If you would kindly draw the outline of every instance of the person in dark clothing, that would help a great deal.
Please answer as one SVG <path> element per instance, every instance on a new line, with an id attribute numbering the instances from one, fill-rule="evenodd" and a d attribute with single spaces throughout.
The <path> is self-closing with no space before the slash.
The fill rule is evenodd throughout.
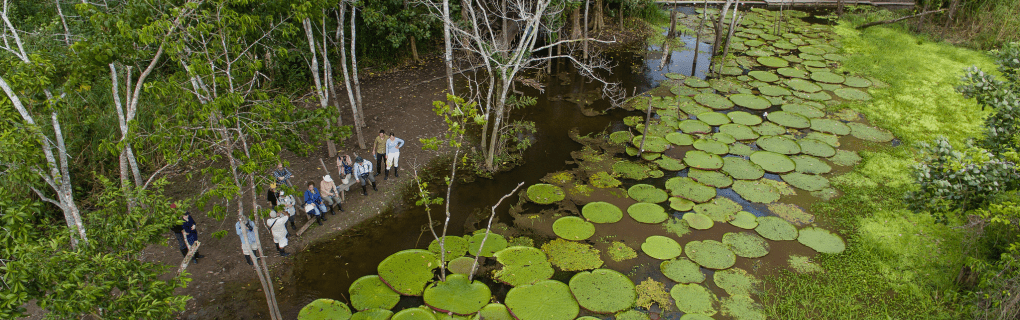
<path id="1" fill-rule="evenodd" d="M 323 221 L 327 219 L 322 215 L 327 211 L 327 207 L 322 202 L 321 196 L 318 190 L 314 187 L 314 183 L 308 182 L 308 188 L 304 194 L 305 208 L 307 215 L 314 216 L 320 226 L 321 226 Z"/>
<path id="2" fill-rule="evenodd" d="M 195 221 L 190 215 L 190 211 L 186 211 L 184 215 L 181 218 L 181 223 L 170 228 L 174 233 L 178 240 L 179 248 L 181 251 L 182 255 L 186 257 L 190 249 L 197 240 L 198 233 Z M 205 257 L 198 252 L 197 252 L 193 256 L 192 262 L 197 264 L 199 258 Z M 176 204 L 171 204 L 171 209 L 176 209 Z"/>
<path id="3" fill-rule="evenodd" d="M 376 158 L 376 163 L 375 176 L 381 175 L 381 170 L 385 162 L 387 149 L 386 148 L 386 143 L 387 139 L 385 134 L 385 130 L 380 130 L 379 135 L 374 141 L 372 150 L 374 151 Z"/>
<path id="4" fill-rule="evenodd" d="M 278 193 L 276 189 L 277 186 L 276 183 L 270 183 L 269 188 L 267 191 L 267 200 L 271 205 L 271 207 L 277 207 L 278 203 Z"/>

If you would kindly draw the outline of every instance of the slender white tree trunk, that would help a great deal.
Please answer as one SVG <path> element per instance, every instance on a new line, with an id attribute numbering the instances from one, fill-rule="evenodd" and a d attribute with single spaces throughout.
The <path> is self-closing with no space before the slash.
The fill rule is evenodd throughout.
<path id="1" fill-rule="evenodd" d="M 351 57 L 352 69 L 351 76 L 353 81 L 355 92 L 355 96 L 358 103 L 359 112 L 358 115 L 359 125 L 365 127 L 366 125 L 364 119 L 364 106 L 361 91 L 358 73 L 358 68 L 356 46 L 356 18 L 357 8 L 352 2 L 351 9 L 351 42 L 350 46 L 351 50 Z"/>
<path id="2" fill-rule="evenodd" d="M 449 10 L 449 0 L 443 0 L 444 39 L 445 50 L 444 59 L 445 60 L 449 94 L 455 95 L 453 76 L 453 58 L 452 56 L 453 52 L 452 48 L 451 27 L 453 23 Z"/>
<path id="3" fill-rule="evenodd" d="M 361 110 L 359 110 L 358 103 L 354 95 L 351 82 L 347 66 L 347 56 L 345 46 L 345 41 L 344 22 L 346 10 L 346 4 L 341 1 L 340 10 L 338 17 L 338 28 L 336 34 L 336 39 L 340 52 L 341 66 L 347 93 L 351 107 L 354 126 L 359 139 L 359 147 L 364 150 L 366 147 L 363 137 L 362 126 L 359 122 L 361 118 Z"/>

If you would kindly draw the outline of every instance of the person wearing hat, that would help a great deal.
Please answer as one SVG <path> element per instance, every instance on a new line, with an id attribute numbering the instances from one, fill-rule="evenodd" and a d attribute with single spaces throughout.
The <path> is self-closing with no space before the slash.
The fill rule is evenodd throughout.
<path id="1" fill-rule="evenodd" d="M 296 213 L 295 205 L 296 201 L 292 195 L 286 194 L 286 191 L 280 190 L 277 195 L 278 202 L 282 204 L 283 210 L 290 218 L 288 219 L 292 228 L 295 232 L 299 229 L 295 226 L 294 217 Z"/>
<path id="2" fill-rule="evenodd" d="M 272 235 L 274 242 L 281 257 L 290 255 L 284 249 L 288 244 L 286 222 L 289 220 L 289 216 L 285 214 L 278 214 L 277 211 L 278 207 L 271 210 L 269 214 L 270 219 L 267 219 L 266 224 Z"/>
<path id="3" fill-rule="evenodd" d="M 372 163 L 358 156 L 355 161 L 354 172 L 355 177 L 357 181 L 361 184 L 363 190 L 362 194 L 367 196 L 367 189 L 366 184 L 370 181 L 374 191 L 379 191 L 376 187 L 376 182 L 374 177 L 371 173 L 372 169 Z"/>
<path id="4" fill-rule="evenodd" d="M 197 240 L 197 228 L 194 219 L 190 216 L 190 212 L 186 211 L 179 222 L 170 227 L 170 229 L 174 234 L 178 242 L 179 249 L 183 257 L 186 257 L 191 247 Z M 201 253 L 196 252 L 192 259 L 193 263 L 198 263 L 198 259 L 204 257 Z M 171 204 L 170 209 L 176 209 L 176 204 Z"/>
<path id="5" fill-rule="evenodd" d="M 321 196 L 324 202 L 329 208 L 331 214 L 335 215 L 335 211 L 333 209 L 334 204 L 339 211 L 343 212 L 342 205 L 336 186 L 333 180 L 330 175 L 325 175 L 320 183 Z"/>
<path id="6" fill-rule="evenodd" d="M 319 225 L 322 226 L 322 221 L 327 220 L 321 215 L 327 210 L 326 206 L 322 204 L 322 199 L 318 190 L 314 187 L 314 183 L 308 182 L 307 189 L 304 193 L 305 209 L 306 213 L 315 217 Z"/>
<path id="7" fill-rule="evenodd" d="M 246 221 L 244 225 L 239 221 L 235 223 L 235 230 L 241 241 L 242 253 L 244 254 L 246 261 L 249 265 L 253 265 L 252 254 L 258 259 L 258 234 L 257 234 L 254 222 L 247 217 L 244 217 Z M 243 228 L 247 229 L 246 231 L 241 229 Z"/>
<path id="8" fill-rule="evenodd" d="M 380 130 L 378 135 L 374 141 L 372 150 L 374 151 L 376 159 L 376 169 L 375 176 L 380 175 L 380 171 L 384 163 L 386 155 L 387 150 L 386 143 L 387 139 L 386 137 L 385 130 Z"/>
<path id="9" fill-rule="evenodd" d="M 390 169 L 392 166 L 395 177 L 399 177 L 398 170 L 398 164 L 400 152 L 399 150 L 404 144 L 404 140 L 396 137 L 392 131 L 391 131 L 388 138 L 385 143 L 386 145 L 386 166 L 384 180 L 388 180 Z"/>

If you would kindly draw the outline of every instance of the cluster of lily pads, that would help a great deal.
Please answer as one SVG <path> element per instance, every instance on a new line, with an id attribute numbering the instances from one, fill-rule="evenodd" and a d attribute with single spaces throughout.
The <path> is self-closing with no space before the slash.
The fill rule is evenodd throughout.
<path id="1" fill-rule="evenodd" d="M 451 235 L 432 242 L 427 250 L 411 249 L 395 253 L 378 264 L 378 274 L 361 277 L 350 286 L 350 305 L 330 299 L 318 299 L 302 309 L 298 319 L 541 319 L 546 320 L 599 319 L 590 315 L 613 315 L 615 319 L 649 319 L 648 311 L 655 304 L 664 312 L 672 310 L 683 312 L 682 320 L 710 319 L 716 313 L 736 319 L 764 319 L 762 308 L 753 298 L 760 281 L 749 271 L 734 267 L 740 259 L 759 259 L 769 254 L 775 241 L 796 241 L 824 255 L 845 251 L 844 241 L 834 233 L 814 225 L 814 217 L 799 206 L 778 201 L 801 190 L 825 199 L 837 195 L 825 176 L 835 166 L 852 166 L 861 159 L 856 152 L 838 149 L 843 135 L 880 143 L 894 139 L 890 133 L 863 123 L 860 115 L 847 109 L 836 112 L 826 112 L 826 106 L 843 101 L 869 100 L 866 88 L 880 83 L 868 78 L 839 72 L 839 61 L 843 60 L 835 34 L 826 26 L 812 25 L 797 19 L 807 14 L 787 9 L 782 34 L 772 34 L 775 13 L 755 8 L 743 18 L 731 44 L 737 58 L 723 63 L 720 77 L 708 81 L 672 73 L 659 87 L 625 102 L 627 110 L 651 111 L 651 119 L 635 115 L 622 119 L 629 129 L 595 137 L 575 137 L 587 147 L 574 153 L 576 170 L 553 173 L 525 190 L 522 198 L 546 209 L 540 214 L 516 215 L 517 228 L 548 228 L 552 239 L 536 246 L 533 239 L 482 231 L 460 237 Z M 662 234 L 648 234 L 637 250 L 623 241 L 595 239 L 597 234 L 628 218 L 627 223 L 662 226 Z M 606 243 L 605 253 L 615 263 L 640 257 L 660 260 L 657 273 L 635 285 L 631 275 L 610 268 L 592 241 Z M 727 232 L 720 238 L 684 241 L 684 235 L 710 229 L 724 223 L 743 231 Z M 817 272 L 821 269 L 807 257 L 794 255 L 789 258 L 790 267 L 799 272 Z M 474 277 L 484 277 L 510 287 L 502 301 L 492 294 L 494 290 Z M 402 296 L 422 296 L 423 306 L 393 311 Z M 764 205 L 769 215 L 746 210 L 742 202 Z M 599 196 L 626 200 L 626 206 L 598 200 Z M 570 274 L 569 281 L 553 280 L 558 271 Z M 709 279 L 720 290 L 712 291 L 706 283 Z M 443 265 L 445 277 L 436 275 Z"/>

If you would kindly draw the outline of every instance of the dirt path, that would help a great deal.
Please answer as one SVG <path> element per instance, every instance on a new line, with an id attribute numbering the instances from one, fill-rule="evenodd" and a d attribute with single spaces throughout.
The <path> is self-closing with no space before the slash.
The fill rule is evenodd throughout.
<path id="1" fill-rule="evenodd" d="M 345 212 L 324 216 L 328 219 L 323 226 L 314 225 L 299 237 L 292 235 L 286 251 L 293 255 L 281 258 L 276 251 L 269 232 L 261 229 L 260 240 L 268 257 L 266 261 L 271 267 L 274 281 L 278 283 L 290 272 L 295 252 L 305 249 L 316 240 L 352 227 L 385 211 L 387 205 L 400 196 L 401 187 L 411 179 L 411 168 L 420 168 L 439 153 L 422 151 L 419 139 L 436 136 L 446 130 L 442 120 L 432 112 L 432 101 L 445 98 L 446 84 L 441 60 L 434 57 L 425 62 L 382 74 L 375 74 L 369 71 L 362 81 L 362 94 L 365 102 L 366 144 L 369 149 L 380 129 L 395 132 L 396 136 L 405 140 L 405 146 L 401 149 L 400 178 L 377 176 L 378 192 L 368 189 L 369 195 L 362 197 L 360 187 L 351 187 L 343 204 Z M 230 314 L 240 318 L 259 317 L 266 309 L 263 299 L 224 299 L 240 291 L 263 296 L 257 286 L 245 287 L 244 283 L 258 282 L 252 269 L 246 262 L 240 249 L 240 241 L 233 228 L 234 219 L 228 218 L 218 222 L 201 212 L 192 212 L 199 228 L 200 252 L 206 257 L 187 268 L 192 280 L 186 288 L 179 289 L 178 294 L 193 296 L 181 318 L 208 319 Z M 320 157 L 334 178 L 338 177 L 335 158 L 329 158 L 324 145 L 305 158 L 286 151 L 282 154 L 295 176 L 291 181 L 296 186 L 314 182 L 317 186 L 325 172 L 320 164 Z M 171 266 L 179 265 L 182 259 L 173 235 L 168 232 L 166 236 L 168 246 L 150 246 L 144 253 L 144 259 L 161 262 Z M 167 190 L 172 198 L 182 199 L 193 195 L 200 187 L 179 177 L 171 177 L 174 187 Z M 357 142 L 353 137 L 338 144 L 338 153 L 356 155 L 372 159 L 371 150 L 357 149 Z M 342 109 L 346 111 L 342 116 L 345 123 L 351 122 L 350 106 L 345 104 Z M 296 222 L 299 229 L 308 220 L 305 214 L 297 214 Z M 228 234 L 220 240 L 210 235 L 217 230 L 227 230 Z M 265 208 L 269 206 L 264 194 L 259 194 L 258 203 Z M 245 300 L 263 301 L 261 305 L 248 306 Z M 250 310 L 247 315 L 230 312 L 225 310 Z M 342 101 L 346 101 L 346 92 L 339 92 Z"/>

